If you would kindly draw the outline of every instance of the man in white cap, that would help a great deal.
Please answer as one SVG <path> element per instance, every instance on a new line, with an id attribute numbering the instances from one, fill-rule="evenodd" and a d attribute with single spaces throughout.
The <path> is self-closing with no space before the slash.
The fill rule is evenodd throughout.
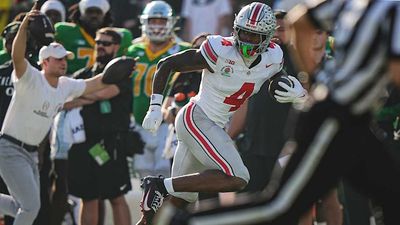
<path id="1" fill-rule="evenodd" d="M 48 16 L 53 25 L 53 26 L 58 22 L 65 22 L 66 16 L 66 11 L 64 6 L 60 1 L 56 0 L 48 0 L 41 6 L 40 11 L 44 14 Z"/>
<path id="2" fill-rule="evenodd" d="M 28 23 L 32 16 L 38 15 L 39 11 L 35 10 L 36 3 L 21 24 L 13 43 L 12 54 L 14 69 L 11 77 L 15 90 L 3 124 L 0 136 L 0 174 L 9 189 L 10 195 L 0 194 L 0 212 L 15 217 L 14 225 L 31 225 L 40 209 L 40 196 L 37 146 L 45 137 L 57 112 L 61 110 L 66 99 L 70 97 L 76 97 L 108 87 L 102 80 L 103 75 L 99 75 L 87 80 L 74 80 L 65 76 L 67 65 L 66 58 L 72 57 L 72 53 L 67 51 L 61 44 L 55 43 L 42 47 L 39 54 L 39 62 L 44 70 L 40 71 L 30 65 L 25 57 Z"/>

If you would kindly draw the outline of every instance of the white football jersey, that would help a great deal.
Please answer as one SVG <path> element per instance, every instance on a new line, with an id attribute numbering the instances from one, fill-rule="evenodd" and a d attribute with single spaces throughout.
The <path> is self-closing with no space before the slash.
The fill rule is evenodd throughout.
<path id="1" fill-rule="evenodd" d="M 50 128 L 54 118 L 57 113 L 62 110 L 64 102 L 70 97 L 74 98 L 82 95 L 86 87 L 85 81 L 81 79 L 74 79 L 63 76 L 59 78 L 57 87 L 50 86 L 43 72 L 38 70 L 29 64 L 26 59 L 27 68 L 22 77 L 18 79 L 15 74 L 15 69 L 11 75 L 15 90 L 3 123 L 2 132 L 30 145 L 38 145 L 43 139 Z"/>
<path id="2" fill-rule="evenodd" d="M 271 42 L 267 51 L 262 53 L 260 62 L 251 68 L 247 67 L 240 54 L 235 46 L 233 37 L 224 37 L 217 35 L 213 35 L 208 37 L 201 47 L 201 52 L 210 67 L 213 71 L 206 69 L 203 70 L 199 93 L 194 100 L 202 109 L 208 117 L 223 128 L 232 115 L 245 101 L 249 97 L 258 92 L 263 83 L 281 70 L 283 66 L 283 54 L 281 48 L 276 44 Z"/>

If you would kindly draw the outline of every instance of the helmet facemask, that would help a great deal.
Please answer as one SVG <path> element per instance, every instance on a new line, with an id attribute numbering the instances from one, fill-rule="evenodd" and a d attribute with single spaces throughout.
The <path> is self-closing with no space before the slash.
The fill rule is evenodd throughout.
<path id="1" fill-rule="evenodd" d="M 266 51 L 268 47 L 270 41 L 273 34 L 271 35 L 267 35 L 259 33 L 255 33 L 255 32 L 244 29 L 237 26 L 234 29 L 233 34 L 235 38 L 235 43 L 241 55 L 247 58 L 255 57 Z M 240 37 L 240 33 L 242 32 L 244 31 L 255 34 L 255 35 L 259 35 L 259 38 L 260 42 L 256 44 L 244 41 L 242 41 Z"/>
<path id="2" fill-rule="evenodd" d="M 174 28 L 174 26 L 176 22 L 175 18 L 166 18 L 155 17 L 151 18 L 141 19 L 142 26 L 142 30 L 145 34 L 151 41 L 158 42 L 163 42 L 167 40 L 172 36 Z M 152 19 L 158 19 L 156 18 L 166 20 L 166 24 L 165 25 L 157 24 L 153 24 L 149 21 Z"/>
<path id="3" fill-rule="evenodd" d="M 267 50 L 271 39 L 272 38 L 276 28 L 276 20 L 272 10 L 269 6 L 258 2 L 254 2 L 242 8 L 239 13 L 235 17 L 233 30 L 233 34 L 235 42 L 240 54 L 245 58 L 250 58 L 255 57 L 261 54 Z M 247 32 L 252 34 L 250 35 L 259 35 L 259 43 L 250 43 L 245 41 L 241 39 L 241 32 Z"/>
<path id="4" fill-rule="evenodd" d="M 162 1 L 153 1 L 148 3 L 144 9 L 143 13 L 140 17 L 140 21 L 142 25 L 142 31 L 151 41 L 156 42 L 162 42 L 166 41 L 173 36 L 174 27 L 177 19 L 173 14 L 172 9 L 166 2 Z M 159 21 L 154 24 L 150 21 L 153 19 L 161 19 L 166 21 L 166 24 L 159 23 Z"/>

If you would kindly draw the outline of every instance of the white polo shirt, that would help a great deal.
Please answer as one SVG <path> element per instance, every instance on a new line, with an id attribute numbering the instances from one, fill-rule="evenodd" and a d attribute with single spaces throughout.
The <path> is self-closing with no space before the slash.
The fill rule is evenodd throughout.
<path id="1" fill-rule="evenodd" d="M 56 88 L 50 86 L 43 73 L 32 66 L 26 61 L 28 66 L 23 76 L 19 79 L 15 76 L 15 69 L 12 74 L 12 79 L 15 90 L 6 115 L 1 132 L 11 136 L 21 141 L 31 145 L 37 145 L 42 141 L 49 130 L 54 117 L 62 108 L 64 103 L 68 97 L 77 97 L 83 94 L 86 87 L 84 80 L 77 80 L 66 77 L 60 77 Z"/>

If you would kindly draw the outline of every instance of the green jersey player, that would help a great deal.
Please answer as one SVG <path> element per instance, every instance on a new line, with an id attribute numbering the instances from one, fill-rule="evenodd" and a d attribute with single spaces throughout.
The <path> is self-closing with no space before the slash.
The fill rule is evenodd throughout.
<path id="1" fill-rule="evenodd" d="M 148 108 L 152 91 L 153 76 L 155 72 L 157 64 L 161 59 L 170 55 L 189 48 L 191 44 L 187 43 L 178 42 L 174 36 L 173 31 L 176 19 L 172 14 L 172 10 L 170 6 L 163 1 L 153 1 L 147 4 L 140 18 L 142 25 L 143 36 L 131 46 L 128 49 L 127 55 L 133 57 L 139 57 L 136 64 L 136 70 L 132 77 L 133 89 L 133 112 L 136 122 L 136 126 L 146 144 L 143 155 L 135 155 L 134 162 L 134 169 L 140 176 L 144 176 L 152 174 L 158 174 L 169 175 L 170 168 L 170 164 L 169 160 L 163 159 L 162 154 L 168 129 L 165 123 L 157 133 L 153 134 L 141 128 L 141 124 Z"/>
<path id="2" fill-rule="evenodd" d="M 71 74 L 79 69 L 92 66 L 95 60 L 94 56 L 95 34 L 98 29 L 102 27 L 110 26 L 111 24 L 110 14 L 108 13 L 109 7 L 105 1 L 99 1 L 99 5 L 91 4 L 79 4 L 79 10 L 77 10 L 73 16 L 73 23 L 68 23 L 62 22 L 55 25 L 56 34 L 54 39 L 63 44 L 67 50 L 73 52 L 75 56 L 74 59 L 68 61 L 68 69 L 67 74 Z M 118 53 L 121 55 L 125 53 L 132 40 L 132 36 L 129 30 L 122 28 L 116 28 L 121 35 L 122 39 L 120 49 Z M 88 1 L 87 2 L 92 3 L 92 1 Z"/>

